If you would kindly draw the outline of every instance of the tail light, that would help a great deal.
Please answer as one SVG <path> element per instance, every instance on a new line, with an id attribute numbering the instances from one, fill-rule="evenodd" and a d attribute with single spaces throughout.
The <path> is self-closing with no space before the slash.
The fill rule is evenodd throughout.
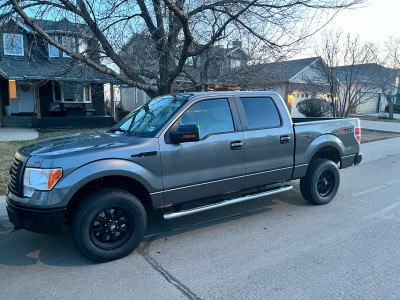
<path id="1" fill-rule="evenodd" d="M 361 140 L 361 127 L 358 127 L 354 129 L 354 133 L 355 137 L 360 144 Z"/>

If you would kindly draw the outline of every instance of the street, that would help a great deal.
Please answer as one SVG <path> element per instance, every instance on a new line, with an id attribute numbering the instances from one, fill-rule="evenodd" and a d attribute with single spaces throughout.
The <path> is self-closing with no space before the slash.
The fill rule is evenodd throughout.
<path id="1" fill-rule="evenodd" d="M 0 298 L 5 299 L 208 299 L 389 299 L 400 297 L 400 254 L 399 250 L 400 218 L 399 172 L 400 156 L 398 152 L 391 156 L 386 156 L 377 160 L 365 159 L 361 165 L 341 170 L 341 183 L 337 197 L 327 206 L 312 206 L 300 196 L 298 181 L 293 182 L 294 187 L 292 191 L 179 219 L 167 221 L 162 220 L 160 211 L 149 216 L 149 226 L 146 239 L 134 253 L 123 259 L 109 263 L 97 264 L 86 259 L 77 252 L 66 228 L 61 236 L 50 236 L 31 233 L 22 230 L 0 235 Z"/>

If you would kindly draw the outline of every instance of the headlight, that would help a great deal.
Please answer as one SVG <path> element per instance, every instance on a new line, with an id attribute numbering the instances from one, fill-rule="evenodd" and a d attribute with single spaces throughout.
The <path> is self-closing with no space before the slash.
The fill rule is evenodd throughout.
<path id="1" fill-rule="evenodd" d="M 41 190 L 46 191 L 51 190 L 62 176 L 62 168 L 49 169 L 25 168 L 24 177 L 24 196 L 29 197 L 32 195 L 35 190 Z"/>

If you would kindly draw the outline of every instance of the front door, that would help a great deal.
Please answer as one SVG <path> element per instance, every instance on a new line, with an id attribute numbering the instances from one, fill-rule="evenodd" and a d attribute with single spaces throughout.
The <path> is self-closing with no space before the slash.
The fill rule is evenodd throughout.
<path id="1" fill-rule="evenodd" d="M 160 146 L 165 205 L 175 204 L 229 192 L 240 190 L 244 188 L 244 176 L 245 172 L 244 163 L 243 132 L 237 130 L 237 124 L 233 121 L 232 113 L 237 114 L 233 101 L 226 99 L 210 99 L 194 102 L 170 128 L 175 128 L 181 124 L 192 124 L 199 125 L 200 131 L 200 141 L 177 144 L 168 143 L 168 138 L 160 137 Z M 164 134 L 168 137 L 168 131 Z"/>

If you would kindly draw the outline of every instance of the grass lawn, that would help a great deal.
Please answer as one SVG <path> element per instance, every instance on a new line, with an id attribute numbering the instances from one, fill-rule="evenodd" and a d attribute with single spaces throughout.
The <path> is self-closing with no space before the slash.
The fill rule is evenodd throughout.
<path id="1" fill-rule="evenodd" d="M 39 134 L 38 139 L 25 141 L 0 142 L 0 195 L 4 195 L 6 191 L 6 187 L 8 183 L 10 178 L 9 171 L 11 165 L 14 159 L 14 155 L 19 148 L 36 142 L 40 140 L 47 139 L 54 137 L 76 133 L 94 131 L 104 130 L 107 128 L 97 128 L 95 129 L 64 129 L 60 130 L 56 129 L 43 129 L 39 130 Z"/>
<path id="2" fill-rule="evenodd" d="M 4 142 L 0 142 L 0 195 L 5 195 L 6 187 L 9 181 L 10 176 L 9 173 L 9 169 L 13 161 L 15 153 L 19 148 L 37 141 L 54 137 L 58 136 L 71 134 L 83 132 L 104 130 L 107 128 L 99 128 L 95 129 L 72 129 L 58 130 L 52 129 L 40 130 L 38 139 L 34 140 L 26 141 Z M 365 143 L 373 141 L 396 137 L 400 137 L 400 133 L 387 132 L 374 130 L 362 129 L 362 143 Z"/>

